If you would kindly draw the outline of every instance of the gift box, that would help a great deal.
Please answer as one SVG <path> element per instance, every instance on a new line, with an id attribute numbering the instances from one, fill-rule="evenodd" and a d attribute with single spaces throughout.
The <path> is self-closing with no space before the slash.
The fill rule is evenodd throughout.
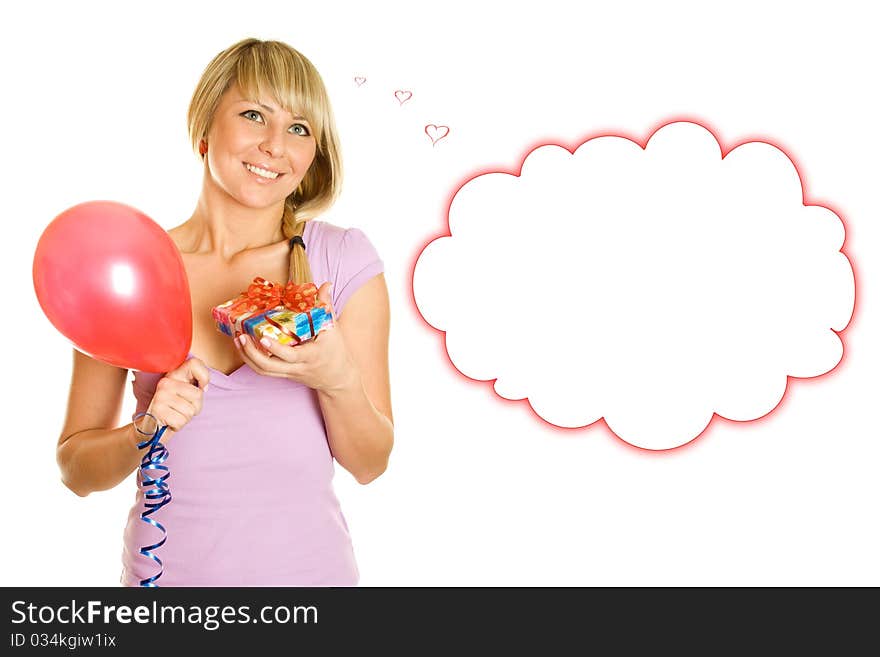
<path id="1" fill-rule="evenodd" d="M 298 313 L 286 308 L 277 308 L 243 321 L 244 331 L 258 339 L 265 337 L 277 340 L 283 344 L 297 343 L 311 339 L 332 322 L 331 316 L 324 307 L 318 306 L 307 311 Z"/>
<path id="2" fill-rule="evenodd" d="M 212 316 L 219 331 L 234 338 L 246 333 L 258 340 L 263 337 L 277 340 L 281 343 L 294 345 L 313 338 L 320 332 L 333 324 L 332 317 L 328 310 L 317 298 L 317 288 L 314 283 L 281 285 L 256 277 L 247 290 L 236 297 L 212 308 Z"/>

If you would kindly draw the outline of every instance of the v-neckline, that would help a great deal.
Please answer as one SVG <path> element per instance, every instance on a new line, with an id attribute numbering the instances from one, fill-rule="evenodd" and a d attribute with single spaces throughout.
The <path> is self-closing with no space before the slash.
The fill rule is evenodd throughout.
<path id="1" fill-rule="evenodd" d="M 196 354 L 189 352 L 188 359 L 194 357 L 199 358 L 212 373 L 218 374 L 227 379 L 231 378 L 233 376 L 247 366 L 247 362 L 244 362 L 238 367 L 228 373 L 228 374 L 209 365 L 204 359 L 200 357 Z"/>

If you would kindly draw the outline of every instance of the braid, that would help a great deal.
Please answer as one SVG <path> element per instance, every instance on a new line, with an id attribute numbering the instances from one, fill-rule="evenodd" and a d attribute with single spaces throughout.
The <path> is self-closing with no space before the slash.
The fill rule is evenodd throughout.
<path id="1" fill-rule="evenodd" d="M 299 243 L 294 243 L 291 249 L 289 272 L 289 281 L 299 284 L 313 282 L 311 271 L 304 247 Z M 282 228 L 285 238 L 289 240 L 296 236 L 302 237 L 307 221 L 295 221 L 295 208 L 289 196 L 285 204 L 282 219 Z"/>

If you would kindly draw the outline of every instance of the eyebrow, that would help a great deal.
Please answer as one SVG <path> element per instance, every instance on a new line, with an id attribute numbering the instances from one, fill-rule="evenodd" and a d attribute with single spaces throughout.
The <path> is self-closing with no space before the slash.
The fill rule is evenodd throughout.
<path id="1" fill-rule="evenodd" d="M 242 103 L 257 104 L 271 114 L 275 113 L 274 109 L 264 104 L 260 103 L 255 103 L 255 101 L 247 100 L 248 99 L 243 99 L 237 102 Z M 307 120 L 305 117 L 297 115 L 293 116 L 293 120 L 299 120 L 303 121 Z"/>

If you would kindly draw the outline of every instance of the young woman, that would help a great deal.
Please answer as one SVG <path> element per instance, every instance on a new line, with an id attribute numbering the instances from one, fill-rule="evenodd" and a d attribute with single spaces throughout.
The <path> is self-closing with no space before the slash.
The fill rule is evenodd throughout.
<path id="1" fill-rule="evenodd" d="M 360 229 L 339 227 L 314 219 L 337 198 L 341 179 L 340 155 L 332 112 L 322 80 L 310 61 L 285 43 L 246 39 L 219 53 L 207 67 L 194 92 L 188 115 L 189 134 L 205 168 L 201 193 L 191 218 L 168 232 L 181 253 L 189 281 L 193 313 L 191 357 L 175 370 L 164 374 L 133 373 L 137 410 L 151 415 L 116 429 L 128 372 L 75 352 L 68 411 L 57 451 L 63 482 L 79 496 L 115 487 L 141 465 L 144 419 L 168 425 L 162 441 L 169 449 L 171 501 L 150 517 L 166 527 L 167 542 L 152 552 L 163 562 L 158 586 L 355 586 L 358 573 L 348 529 L 332 486 L 334 459 L 364 485 L 385 471 L 393 441 L 388 360 L 389 304 L 381 258 Z M 239 294 L 258 275 L 270 281 L 314 282 L 336 318 L 334 327 L 295 347 L 230 338 L 216 330 L 210 308 Z M 159 573 L 159 565 L 139 550 L 162 539 L 161 531 L 140 519 L 145 503 L 139 470 L 137 491 L 124 533 L 122 585 L 135 586 Z"/>

